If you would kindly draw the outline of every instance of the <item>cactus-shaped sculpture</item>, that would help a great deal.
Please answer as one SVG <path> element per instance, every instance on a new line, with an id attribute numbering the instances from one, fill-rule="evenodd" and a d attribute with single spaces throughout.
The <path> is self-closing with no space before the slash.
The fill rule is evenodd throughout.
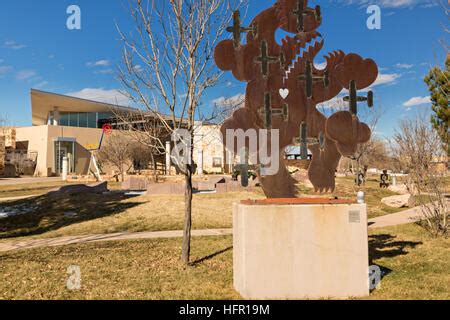
<path id="1" fill-rule="evenodd" d="M 341 51 L 334 51 L 325 57 L 327 64 L 324 70 L 317 69 L 314 64 L 314 59 L 322 48 L 324 41 L 317 30 L 322 21 L 322 15 L 319 5 L 314 9 L 308 7 L 308 0 L 278 0 L 273 6 L 257 15 L 248 28 L 242 27 L 239 13 L 234 13 L 234 25 L 227 30 L 233 34 L 233 39 L 221 41 L 215 49 L 215 61 L 218 67 L 225 71 L 231 71 L 236 79 L 247 82 L 245 106 L 237 111 L 223 125 L 221 129 L 224 137 L 227 129 L 280 129 L 280 155 L 287 146 L 297 141 L 301 142 L 303 153 L 306 146 L 312 152 L 312 158 L 309 168 L 309 178 L 317 191 L 335 190 L 335 172 L 341 156 L 350 156 L 354 154 L 358 145 L 369 141 L 371 134 L 369 127 L 357 119 L 357 102 L 367 101 L 369 106 L 373 106 L 373 95 L 370 91 L 367 97 L 359 97 L 357 91 L 368 87 L 377 79 L 378 71 L 376 63 L 370 59 L 364 59 L 356 54 L 346 54 Z M 276 175 L 260 177 L 262 187 L 267 197 L 274 198 L 296 197 L 296 188 L 282 160 L 279 171 Z M 317 104 L 330 100 L 338 95 L 344 88 L 349 90 L 349 95 L 346 99 L 349 103 L 349 111 L 337 112 L 328 119 L 316 109 Z M 292 35 L 286 36 L 278 45 L 275 34 L 279 28 Z M 241 44 L 241 36 L 243 32 L 247 33 L 246 44 Z"/>

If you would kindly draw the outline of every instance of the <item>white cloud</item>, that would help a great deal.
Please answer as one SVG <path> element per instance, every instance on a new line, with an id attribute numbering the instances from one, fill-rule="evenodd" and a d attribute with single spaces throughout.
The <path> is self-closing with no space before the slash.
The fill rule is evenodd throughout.
<path id="1" fill-rule="evenodd" d="M 3 75 L 8 73 L 12 71 L 14 69 L 10 66 L 0 66 L 0 75 Z"/>
<path id="2" fill-rule="evenodd" d="M 139 65 L 135 65 L 134 68 L 135 72 L 140 73 L 144 71 L 143 67 L 142 66 L 138 64 Z"/>
<path id="3" fill-rule="evenodd" d="M 110 65 L 110 61 L 105 59 L 101 60 L 100 60 L 93 62 L 88 62 L 86 65 L 89 67 L 105 67 Z"/>
<path id="4" fill-rule="evenodd" d="M 407 101 L 403 103 L 403 106 L 408 108 L 414 106 L 427 104 L 431 103 L 431 101 L 430 96 L 427 96 L 423 97 L 419 96 L 417 97 L 413 97 Z"/>
<path id="5" fill-rule="evenodd" d="M 426 8 L 433 7 L 439 4 L 437 0 L 335 0 L 338 2 L 346 4 L 344 5 L 349 5 L 368 6 L 374 4 L 378 5 L 384 8 L 411 8 L 419 5 L 421 7 Z"/>
<path id="6" fill-rule="evenodd" d="M 315 68 L 319 70 L 324 70 L 326 68 L 327 64 L 327 62 L 325 61 L 321 63 L 314 63 Z"/>
<path id="7" fill-rule="evenodd" d="M 76 92 L 67 93 L 68 96 L 70 96 L 94 101 L 107 103 L 115 105 L 127 105 L 131 103 L 130 99 L 121 93 L 119 90 L 115 89 L 109 90 L 105 90 L 101 88 L 86 88 Z"/>
<path id="8" fill-rule="evenodd" d="M 401 69 L 411 69 L 413 66 L 414 65 L 403 63 L 398 63 L 394 66 Z"/>
<path id="9" fill-rule="evenodd" d="M 380 73 L 374 83 L 371 87 L 388 84 L 393 84 L 395 83 L 397 79 L 401 77 L 401 75 L 397 73 L 389 74 L 384 74 Z"/>
<path id="10" fill-rule="evenodd" d="M 242 106 L 244 104 L 245 100 L 245 95 L 243 94 L 237 94 L 237 95 L 230 97 L 222 97 L 212 100 L 212 104 L 218 107 Z"/>
<path id="11" fill-rule="evenodd" d="M 35 71 L 31 70 L 20 70 L 16 75 L 16 79 L 19 80 L 25 80 L 33 77 L 37 75 L 37 73 Z"/>
<path id="12" fill-rule="evenodd" d="M 340 94 L 340 95 L 328 101 L 326 101 L 317 105 L 318 110 L 322 111 L 322 110 L 326 111 L 327 110 L 339 111 L 346 110 L 348 109 L 349 103 L 343 100 L 345 95 Z"/>
<path id="13" fill-rule="evenodd" d="M 113 74 L 114 72 L 114 70 L 112 69 L 106 69 L 102 70 L 98 70 L 93 73 L 97 74 Z"/>
<path id="14" fill-rule="evenodd" d="M 15 50 L 19 50 L 25 48 L 26 46 L 22 44 L 20 44 L 14 41 L 6 41 L 3 46 L 9 49 Z"/>
<path id="15" fill-rule="evenodd" d="M 41 89 L 47 85 L 48 85 L 48 81 L 43 81 L 39 83 L 35 85 L 34 84 L 34 88 L 39 89 Z"/>

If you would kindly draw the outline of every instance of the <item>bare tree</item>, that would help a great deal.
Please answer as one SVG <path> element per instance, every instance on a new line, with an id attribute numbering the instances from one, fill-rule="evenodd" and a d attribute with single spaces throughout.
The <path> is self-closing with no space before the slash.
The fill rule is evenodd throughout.
<path id="1" fill-rule="evenodd" d="M 372 137 L 367 143 L 359 144 L 354 155 L 348 158 L 342 158 L 340 167 L 351 167 L 352 173 L 359 173 L 362 167 L 365 167 L 371 165 L 378 165 L 383 163 L 383 161 L 387 159 L 388 153 L 384 141 L 380 138 L 376 136 L 376 129 L 383 114 L 383 109 L 380 103 L 374 108 L 360 108 L 358 115 L 358 118 L 363 122 L 367 124 L 372 132 Z M 317 106 L 318 110 L 328 117 L 334 113 L 340 111 L 348 111 L 348 102 L 344 101 L 344 97 L 337 97 L 329 101 L 325 102 Z"/>
<path id="2" fill-rule="evenodd" d="M 132 153 L 133 149 L 132 141 L 128 139 L 123 135 L 119 132 L 115 132 L 108 136 L 105 142 L 101 148 L 97 153 L 98 158 L 101 163 L 105 163 L 110 165 L 114 168 L 116 172 L 118 177 L 120 176 L 122 183 L 124 180 L 124 174 L 130 170 L 133 164 Z"/>
<path id="3" fill-rule="evenodd" d="M 448 20 L 450 20 L 450 2 L 447 1 L 447 4 L 443 3 L 445 2 L 441 0 L 442 1 L 439 1 L 440 4 L 443 9 L 447 19 Z M 449 51 L 449 47 L 448 45 L 445 37 L 439 41 L 447 53 L 447 55 Z M 448 27 L 448 21 L 447 22 L 442 24 L 442 27 L 445 33 L 448 34 L 450 33 L 450 29 Z"/>
<path id="4" fill-rule="evenodd" d="M 112 124 L 115 128 L 119 128 L 121 134 L 127 137 L 136 143 L 133 148 L 134 158 L 144 160 L 149 159 L 152 165 L 154 182 L 158 182 L 158 172 L 157 159 L 166 154 L 165 153 L 165 142 L 170 140 L 170 135 L 164 124 L 162 124 L 159 118 L 155 118 L 152 114 L 147 114 L 141 110 L 131 110 L 126 113 L 123 109 L 113 108 L 110 110 L 114 113 L 116 121 Z"/>
<path id="5" fill-rule="evenodd" d="M 422 213 L 425 219 L 424 227 L 434 236 L 443 235 L 447 235 L 448 231 L 448 211 L 447 202 L 445 197 L 448 187 L 445 180 L 445 173 L 437 167 L 436 162 L 445 154 L 439 137 L 425 118 L 420 116 L 415 119 L 402 121 L 394 137 L 395 144 L 393 147 L 394 154 L 398 161 L 408 172 L 407 185 L 410 192 L 416 201 L 422 208 Z"/>
<path id="6" fill-rule="evenodd" d="M 386 141 L 380 138 L 376 137 L 372 137 L 372 139 L 365 145 L 359 147 L 355 157 L 349 158 L 343 158 L 341 162 L 340 167 L 346 168 L 350 168 L 352 172 L 365 167 L 370 168 L 384 169 L 389 168 L 391 169 L 391 161 L 388 150 Z"/>
<path id="7" fill-rule="evenodd" d="M 376 136 L 376 130 L 380 120 L 383 113 L 382 107 L 378 106 L 375 108 L 362 108 L 358 115 L 361 121 L 368 125 L 372 133 L 372 137 L 368 142 L 363 144 L 359 144 L 355 153 L 350 159 L 355 162 L 357 172 L 360 172 L 362 167 L 366 167 L 370 164 L 375 162 L 377 162 L 373 160 L 382 158 L 387 155 L 386 148 L 384 148 L 384 144 L 381 139 Z"/>
<path id="8" fill-rule="evenodd" d="M 134 23 L 135 31 L 127 34 L 118 29 L 124 44 L 123 55 L 124 68 L 120 68 L 119 76 L 125 88 L 127 96 L 137 105 L 142 106 L 163 124 L 169 135 L 182 128 L 189 132 L 192 142 L 196 117 L 200 112 L 201 99 L 207 89 L 217 84 L 222 73 L 218 71 L 213 60 L 214 49 L 230 22 L 232 16 L 231 12 L 243 5 L 244 0 L 171 0 L 167 1 L 147 0 L 148 1 L 137 0 L 130 3 L 130 12 Z M 193 170 L 192 151 L 189 158 L 180 169 L 185 177 L 185 219 L 182 250 L 182 260 L 185 264 L 189 263 L 192 219 L 192 180 Z"/>
<path id="9" fill-rule="evenodd" d="M 214 121 L 218 124 L 223 124 L 224 121 L 231 117 L 236 110 L 242 108 L 245 103 L 245 94 L 239 94 L 231 97 L 223 97 L 218 99 L 214 101 L 213 110 L 213 116 Z"/>

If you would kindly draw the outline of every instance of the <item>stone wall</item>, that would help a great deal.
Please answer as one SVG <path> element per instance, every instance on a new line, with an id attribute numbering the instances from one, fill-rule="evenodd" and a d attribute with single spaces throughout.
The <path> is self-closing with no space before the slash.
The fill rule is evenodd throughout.
<path id="1" fill-rule="evenodd" d="M 299 169 L 303 169 L 307 170 L 309 168 L 310 162 L 309 160 L 285 160 L 286 165 L 289 167 L 295 167 Z"/>
<path id="2" fill-rule="evenodd" d="M 8 128 L 4 127 L 5 128 L 0 128 L 0 136 L 4 136 L 5 140 L 5 147 L 13 149 L 16 149 L 16 129 L 12 128 Z"/>
<path id="3" fill-rule="evenodd" d="M 5 136 L 1 136 L 0 134 L 0 175 L 3 175 L 4 171 L 6 154 L 5 141 Z"/>
<path id="4" fill-rule="evenodd" d="M 224 153 L 224 149 L 219 126 L 215 125 L 200 125 L 195 128 L 193 159 L 196 164 L 203 162 L 203 171 L 206 173 L 223 173 L 225 164 Z M 200 156 L 202 156 L 202 161 L 198 161 Z"/>

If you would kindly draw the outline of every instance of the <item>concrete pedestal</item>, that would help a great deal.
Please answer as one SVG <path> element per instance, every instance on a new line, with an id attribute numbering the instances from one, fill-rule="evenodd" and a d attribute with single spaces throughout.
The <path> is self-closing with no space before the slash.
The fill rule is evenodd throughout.
<path id="1" fill-rule="evenodd" d="M 369 295 L 368 268 L 368 242 L 366 204 L 320 204 L 320 201 L 309 201 L 311 204 L 279 204 L 273 201 L 260 204 L 234 204 L 233 210 L 234 238 L 234 287 L 245 299 L 307 299 L 361 297 Z"/>

